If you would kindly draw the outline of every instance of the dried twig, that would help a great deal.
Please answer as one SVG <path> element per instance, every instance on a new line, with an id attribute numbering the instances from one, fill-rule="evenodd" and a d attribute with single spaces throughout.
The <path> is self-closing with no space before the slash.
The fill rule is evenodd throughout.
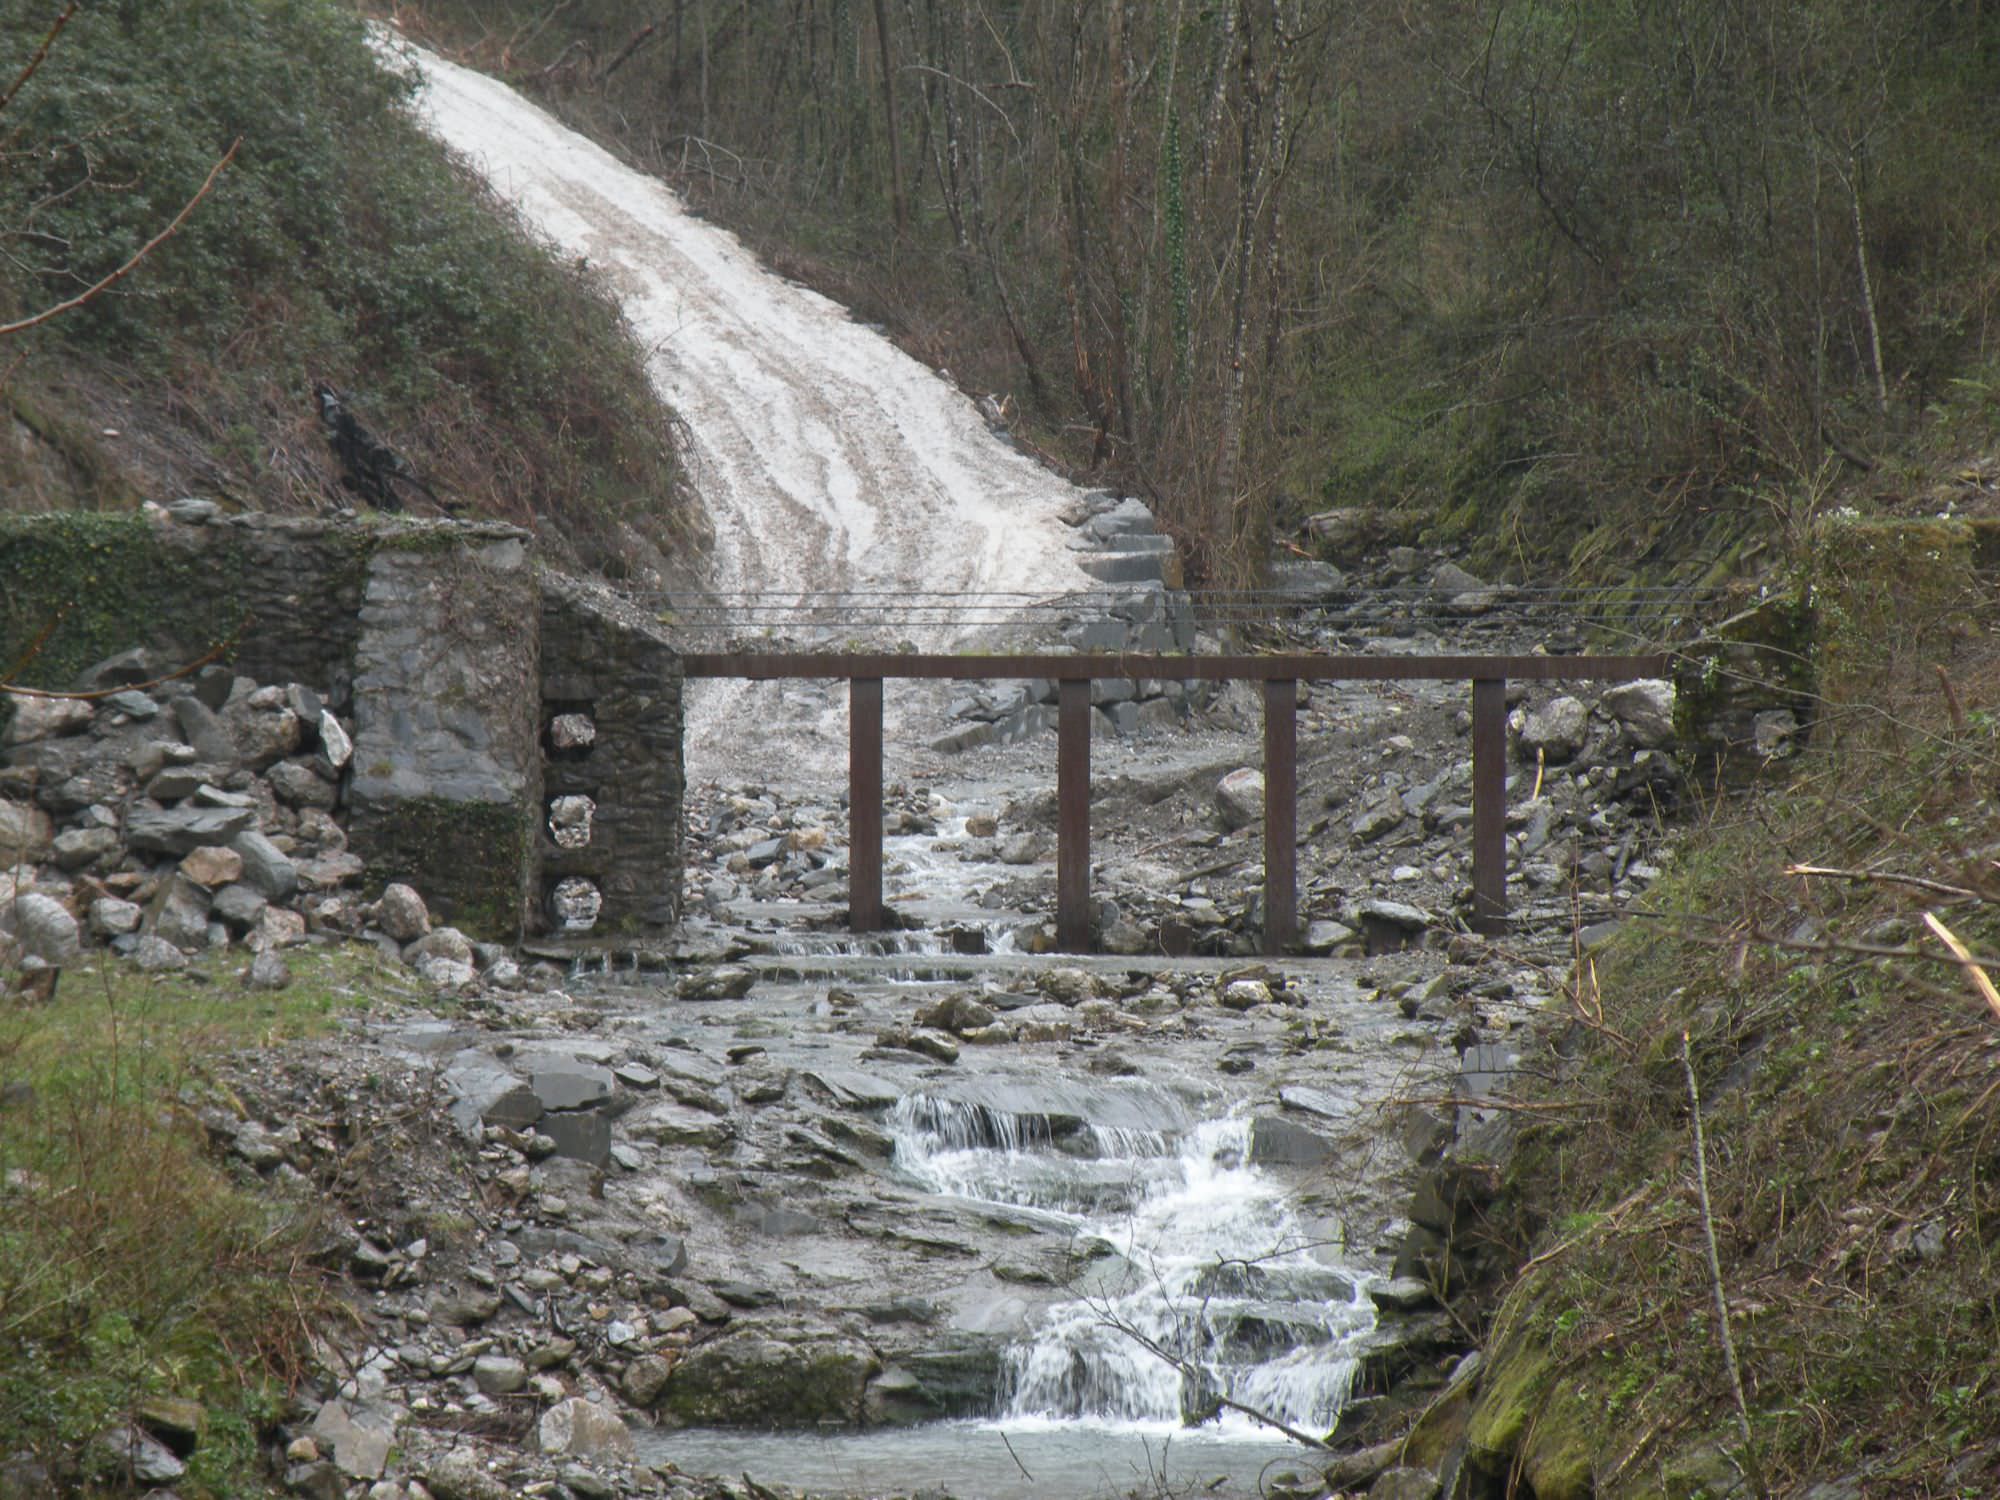
<path id="1" fill-rule="evenodd" d="M 1696 1156 L 1697 1186 L 1720 1343 L 1743 1449 L 1743 1467 L 1755 1494 L 1765 1498 L 1769 1493 L 1761 1468 L 1752 1431 L 1725 1294 L 1708 1185 L 1705 1144 L 1698 1087 L 1692 1063 L 1689 1032 L 1683 1031 L 1682 1059 L 1691 1108 L 1691 1123 Z"/>
<path id="2" fill-rule="evenodd" d="M 198 204 L 208 195 L 221 173 L 233 160 L 242 143 L 239 136 L 211 169 L 202 186 L 165 227 L 115 270 L 79 294 L 26 318 L 0 326 L 0 337 L 16 334 L 33 328 L 87 303 L 129 274 L 160 245 L 177 233 Z"/>
<path id="3" fill-rule="evenodd" d="M 1934 913 L 1926 912 L 1924 916 L 1925 925 L 1945 944 L 1996 1017 L 2000 1019 L 2000 991 L 1967 947 Z"/>
<path id="4" fill-rule="evenodd" d="M 1786 866 L 1785 874 L 1805 877 L 1816 876 L 1905 885 L 1957 900 L 1982 901 L 1991 899 L 1978 891 L 1917 876 L 1893 872 L 1799 864 Z"/>

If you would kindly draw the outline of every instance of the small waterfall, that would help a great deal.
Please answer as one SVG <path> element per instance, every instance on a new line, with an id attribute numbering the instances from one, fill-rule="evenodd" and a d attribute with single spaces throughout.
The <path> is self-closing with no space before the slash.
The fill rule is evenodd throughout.
<path id="1" fill-rule="evenodd" d="M 1047 1308 L 1031 1335 L 1008 1350 L 997 1410 L 1013 1426 L 1068 1422 L 1170 1427 L 1210 1420 L 1225 1433 L 1267 1437 L 1270 1430 L 1216 1401 L 1225 1396 L 1310 1433 L 1329 1429 L 1347 1398 L 1359 1362 L 1352 1351 L 1375 1322 L 1363 1280 L 1323 1263 L 1288 1201 L 1285 1186 L 1250 1160 L 1251 1120 L 1240 1115 L 1168 1130 L 1084 1119 L 1097 1099 L 1078 1098 L 1073 1112 L 1005 1110 L 984 1102 L 912 1094 L 899 1101 L 892 1118 L 899 1170 L 932 1191 L 1029 1211 L 1065 1224 L 1094 1259 L 1087 1293 Z"/>

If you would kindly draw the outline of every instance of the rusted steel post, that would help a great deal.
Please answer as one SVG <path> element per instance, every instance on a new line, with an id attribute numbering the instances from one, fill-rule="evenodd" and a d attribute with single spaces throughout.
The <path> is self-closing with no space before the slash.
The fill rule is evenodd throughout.
<path id="1" fill-rule="evenodd" d="M 1091 945 L 1089 911 L 1089 781 L 1091 722 L 1090 681 L 1074 678 L 1059 683 L 1057 915 L 1058 948 L 1067 952 L 1087 952 Z"/>
<path id="2" fill-rule="evenodd" d="M 1473 930 L 1485 933 L 1499 933 L 1507 928 L 1506 857 L 1506 682 L 1504 678 L 1478 678 L 1473 681 L 1472 732 L 1473 778 Z"/>
<path id="3" fill-rule="evenodd" d="M 1296 829 L 1297 823 L 1296 744 L 1297 683 L 1293 680 L 1273 679 L 1264 683 L 1265 874 L 1263 950 L 1267 956 L 1280 956 L 1292 944 L 1296 928 Z"/>
<path id="4" fill-rule="evenodd" d="M 883 844 L 883 680 L 879 677 L 857 677 L 850 680 L 849 881 L 850 929 L 857 933 L 879 932 L 883 924 L 882 856 Z"/>

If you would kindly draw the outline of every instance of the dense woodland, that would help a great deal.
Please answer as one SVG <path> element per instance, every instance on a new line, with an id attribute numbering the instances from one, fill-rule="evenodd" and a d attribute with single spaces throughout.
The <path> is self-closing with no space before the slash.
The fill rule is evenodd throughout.
<path id="1" fill-rule="evenodd" d="M 1637 556 L 1719 552 L 1769 520 L 1796 521 L 1846 480 L 1894 491 L 1899 458 L 1936 418 L 1983 404 L 1992 392 L 2000 214 L 2000 16 L 1978 0 L 1883 5 L 1856 0 L 1517 0 L 1365 6 L 1318 0 L 505 0 L 403 0 L 403 23 L 534 89 L 871 317 L 973 389 L 1007 395 L 1032 435 L 1078 467 L 1129 482 L 1156 501 L 1211 572 L 1241 572 L 1270 532 L 1322 507 L 1366 504 L 1527 567 L 1624 568 Z"/>

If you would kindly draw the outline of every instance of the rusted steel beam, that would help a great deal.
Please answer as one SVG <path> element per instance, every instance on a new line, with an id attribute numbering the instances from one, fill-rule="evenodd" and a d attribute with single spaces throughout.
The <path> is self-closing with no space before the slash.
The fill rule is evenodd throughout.
<path id="1" fill-rule="evenodd" d="M 1506 851 L 1506 680 L 1496 677 L 1483 677 L 1473 680 L 1472 731 L 1473 779 L 1473 908 L 1470 926 L 1482 933 L 1501 933 L 1507 928 Z"/>
<path id="2" fill-rule="evenodd" d="M 1289 679 L 1272 679 L 1264 683 L 1265 874 L 1263 948 L 1266 956 L 1280 956 L 1291 946 L 1296 930 L 1296 826 L 1297 822 L 1296 745 L 1297 682 Z"/>
<path id="3" fill-rule="evenodd" d="M 1091 706 L 1089 681 L 1071 678 L 1059 684 L 1057 911 L 1058 948 L 1067 952 L 1087 952 L 1091 945 L 1089 913 L 1089 827 Z"/>
<path id="4" fill-rule="evenodd" d="M 898 653 L 737 653 L 685 655 L 681 661 L 687 677 L 755 680 L 876 677 L 881 678 L 969 680 L 1040 678 L 1062 681 L 1108 678 L 1224 681 L 1239 680 L 1620 680 L 1665 675 L 1670 664 L 1667 655 L 1598 656 L 1371 656 L 1298 654 L 1189 656 L 1132 653 L 985 655 Z"/>
<path id="5" fill-rule="evenodd" d="M 883 680 L 878 677 L 856 677 L 850 681 L 849 810 L 849 875 L 850 929 L 857 933 L 879 932 L 883 924 Z"/>

